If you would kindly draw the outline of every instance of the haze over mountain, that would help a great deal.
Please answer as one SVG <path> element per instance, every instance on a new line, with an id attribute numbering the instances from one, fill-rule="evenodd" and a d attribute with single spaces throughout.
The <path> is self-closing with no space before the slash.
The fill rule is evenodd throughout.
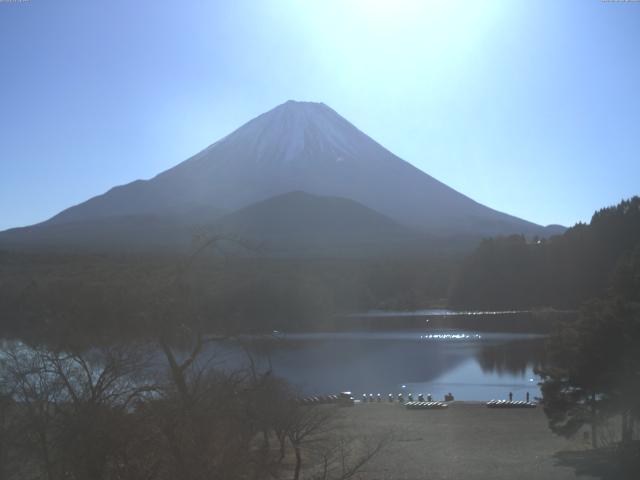
<path id="1" fill-rule="evenodd" d="M 322 197 L 298 191 L 275 196 L 263 201 L 247 206 L 220 219 L 214 226 L 214 231 L 227 233 L 258 242 L 269 252 L 301 255 L 321 252 L 345 255 L 353 255 L 415 249 L 420 245 L 430 241 L 428 237 L 401 225 L 389 218 L 352 200 L 336 197 Z"/>
<path id="2" fill-rule="evenodd" d="M 193 246 L 194 234 L 222 234 L 248 242 L 251 246 L 272 254 L 303 255 L 323 253 L 334 255 L 355 255 L 417 249 L 432 240 L 427 236 L 402 225 L 387 217 L 354 201 L 345 198 L 318 196 L 298 191 L 275 196 L 222 216 L 216 211 L 197 210 L 186 215 L 168 215 L 146 214 L 124 215 L 57 223 L 46 223 L 33 227 L 9 230 L 2 234 L 3 244 L 15 247 L 40 247 L 45 240 L 47 246 L 58 250 L 70 247 L 76 250 L 118 250 L 139 251 L 176 250 L 186 251 Z"/>
<path id="3" fill-rule="evenodd" d="M 366 210 L 371 209 L 405 227 L 438 236 L 483 236 L 516 233 L 546 235 L 560 232 L 563 228 L 546 228 L 484 206 L 445 185 L 391 153 L 323 103 L 289 101 L 250 121 L 233 132 L 187 160 L 149 180 L 139 180 L 117 187 L 66 210 L 36 226 L 7 231 L 0 235 L 0 241 L 10 238 L 13 244 L 22 242 L 46 244 L 54 231 L 60 239 L 74 236 L 74 232 L 100 225 L 125 241 L 136 227 L 131 218 L 144 218 L 134 236 L 152 235 L 154 231 L 175 229 L 177 225 L 212 224 L 222 212 L 232 212 L 272 197 L 296 191 L 320 196 L 339 197 L 357 202 Z M 117 231 L 123 223 L 129 226 L 121 232 Z M 299 195 L 293 198 L 307 201 L 306 197 Z M 157 227 L 148 229 L 150 222 Z M 289 230 L 283 227 L 282 234 Z"/>

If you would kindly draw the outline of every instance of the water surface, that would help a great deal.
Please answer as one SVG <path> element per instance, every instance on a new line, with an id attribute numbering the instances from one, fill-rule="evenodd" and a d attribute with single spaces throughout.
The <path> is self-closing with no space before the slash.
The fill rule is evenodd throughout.
<path id="1" fill-rule="evenodd" d="M 305 394 L 325 394 L 348 390 L 360 395 L 364 393 L 383 394 L 404 392 L 431 394 L 440 400 L 449 391 L 459 400 L 488 400 L 494 398 L 506 398 L 511 391 L 516 399 L 523 398 L 528 391 L 532 398 L 540 394 L 533 368 L 542 362 L 542 344 L 544 337 L 536 334 L 488 333 L 449 330 L 413 331 L 400 331 L 287 334 L 277 333 L 267 340 L 253 346 L 252 350 L 261 368 L 272 368 L 274 373 L 287 379 Z M 235 365 L 243 355 L 230 352 L 228 362 Z"/>

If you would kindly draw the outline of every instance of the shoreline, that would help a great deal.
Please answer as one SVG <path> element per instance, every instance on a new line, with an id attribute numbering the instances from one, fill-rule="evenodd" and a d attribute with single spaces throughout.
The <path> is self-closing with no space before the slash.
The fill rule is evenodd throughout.
<path id="1" fill-rule="evenodd" d="M 589 446 L 581 439 L 566 439 L 555 435 L 548 429 L 546 418 L 541 407 L 522 409 L 494 409 L 486 407 L 486 402 L 474 401 L 448 401 L 448 408 L 437 410 L 410 410 L 397 403 L 359 403 L 350 408 L 343 408 L 340 422 L 342 426 L 365 437 L 387 432 L 393 432 L 394 441 L 374 459 L 363 477 L 369 479 L 401 480 L 487 479 L 504 480 L 516 478 L 520 480 L 594 478 L 582 475 L 578 477 L 572 467 L 562 464 L 560 452 L 585 450 Z"/>

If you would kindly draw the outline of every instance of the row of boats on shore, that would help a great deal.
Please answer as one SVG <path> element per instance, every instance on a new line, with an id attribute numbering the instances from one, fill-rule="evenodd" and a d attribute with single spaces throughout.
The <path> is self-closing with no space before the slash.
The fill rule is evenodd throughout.
<path id="1" fill-rule="evenodd" d="M 534 408 L 538 405 L 534 402 L 524 401 L 500 400 L 491 400 L 485 405 L 489 408 Z"/>
<path id="2" fill-rule="evenodd" d="M 346 391 L 338 394 L 314 396 L 301 398 L 298 399 L 298 403 L 302 405 L 336 404 L 344 406 L 352 406 L 356 403 L 382 403 L 383 399 L 381 394 L 362 394 L 362 400 L 356 400 L 351 392 Z M 396 395 L 392 394 L 388 394 L 387 399 L 388 404 L 396 402 L 403 405 L 408 409 L 442 409 L 448 406 L 446 402 L 454 401 L 453 395 L 449 393 L 445 395 L 444 402 L 433 401 L 431 394 L 427 394 L 426 399 L 423 394 L 419 394 L 415 402 L 412 394 L 407 394 L 407 401 L 405 402 L 404 395 L 401 393 Z M 527 401 L 499 400 L 492 400 L 486 403 L 487 408 L 534 408 L 538 405 L 534 402 L 530 402 L 527 397 Z"/>
<path id="3" fill-rule="evenodd" d="M 299 399 L 299 403 L 306 405 L 329 403 L 347 404 L 352 405 L 356 403 L 381 403 L 383 399 L 382 395 L 378 393 L 377 395 L 371 394 L 362 394 L 361 400 L 356 400 L 352 392 L 346 391 L 336 395 L 324 395 L 307 397 Z M 396 396 L 390 393 L 387 397 L 387 402 L 392 403 L 396 401 L 402 404 L 409 402 L 414 402 L 414 397 L 411 393 L 407 395 L 407 401 L 405 402 L 404 394 L 400 393 Z M 417 402 L 433 402 L 431 394 L 427 394 L 426 399 L 422 393 L 417 396 Z M 445 397 L 444 401 L 454 401 L 453 394 L 448 393 Z"/>

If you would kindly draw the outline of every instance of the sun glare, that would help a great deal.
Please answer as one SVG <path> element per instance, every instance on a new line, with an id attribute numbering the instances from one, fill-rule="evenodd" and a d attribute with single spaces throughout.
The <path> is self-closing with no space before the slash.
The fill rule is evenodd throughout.
<path id="1" fill-rule="evenodd" d="M 434 21 L 441 22 L 455 21 L 458 17 L 464 16 L 465 11 L 476 10 L 480 6 L 453 0 L 359 0 L 349 0 L 346 4 L 353 13 L 368 21 L 381 22 L 388 24 L 400 24 L 418 22 L 425 22 L 430 23 Z"/>
<path id="2" fill-rule="evenodd" d="M 296 3 L 289 12 L 292 22 L 301 26 L 300 33 L 308 41 L 317 63 L 327 70 L 340 72 L 333 80 L 338 89 L 348 90 L 357 84 L 361 92 L 379 85 L 395 85 L 394 92 L 414 88 L 417 81 L 423 86 L 447 78 L 451 75 L 461 75 L 460 71 L 499 20 L 501 8 L 498 2 L 470 2 L 435 0 L 349 0 L 343 1 L 327 0 L 323 3 L 307 2 Z M 414 73 L 408 76 L 401 73 L 409 71 Z"/>

